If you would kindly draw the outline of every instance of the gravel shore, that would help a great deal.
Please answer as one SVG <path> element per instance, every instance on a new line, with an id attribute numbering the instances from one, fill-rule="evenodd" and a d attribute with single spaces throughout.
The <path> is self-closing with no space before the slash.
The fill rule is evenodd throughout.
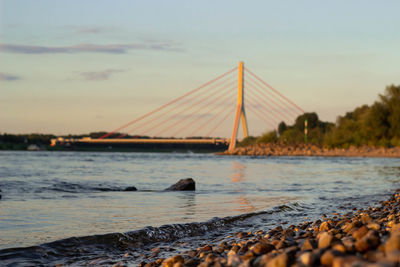
<path id="1" fill-rule="evenodd" d="M 332 148 L 330 149 L 309 144 L 289 145 L 287 146 L 271 143 L 259 144 L 236 148 L 234 151 L 228 151 L 217 153 L 221 155 L 239 155 L 262 156 L 329 156 L 352 157 L 400 157 L 400 147 L 386 148 L 380 148 L 364 146 L 365 147 L 351 147 L 347 149 L 341 148 Z"/>
<path id="2" fill-rule="evenodd" d="M 170 267 L 189 266 L 262 266 L 272 267 L 297 266 L 330 266 L 339 267 L 362 266 L 376 267 L 381 266 L 400 266 L 400 190 L 396 190 L 396 192 L 389 200 L 381 202 L 380 206 L 357 210 L 343 215 L 335 214 L 329 217 L 325 216 L 321 219 L 288 226 L 278 226 L 266 232 L 261 230 L 237 233 L 224 239 L 219 243 L 211 243 L 193 250 L 187 251 L 166 259 L 156 258 L 150 262 L 143 262 L 138 266 L 166 266 Z"/>

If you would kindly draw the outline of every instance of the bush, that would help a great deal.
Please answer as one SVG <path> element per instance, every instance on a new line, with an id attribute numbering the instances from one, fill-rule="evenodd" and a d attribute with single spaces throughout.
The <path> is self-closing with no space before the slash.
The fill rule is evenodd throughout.
<path id="1" fill-rule="evenodd" d="M 304 133 L 300 131 L 297 129 L 292 128 L 287 130 L 280 136 L 279 141 L 284 144 L 289 145 L 296 144 L 304 142 Z"/>
<path id="2" fill-rule="evenodd" d="M 257 143 L 276 143 L 278 140 L 277 132 L 275 130 L 266 133 L 262 135 L 257 139 Z"/>
<path id="3" fill-rule="evenodd" d="M 252 145 L 256 143 L 257 138 L 252 136 L 249 136 L 245 138 L 241 141 L 237 143 L 237 147 L 242 147 Z"/>

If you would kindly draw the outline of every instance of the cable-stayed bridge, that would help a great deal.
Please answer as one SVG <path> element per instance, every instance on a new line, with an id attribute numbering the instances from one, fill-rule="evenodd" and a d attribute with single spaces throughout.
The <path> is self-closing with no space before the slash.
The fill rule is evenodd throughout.
<path id="1" fill-rule="evenodd" d="M 276 129 L 281 120 L 290 125 L 298 115 L 303 114 L 304 110 L 244 66 L 243 62 L 239 62 L 238 66 L 207 82 L 198 87 L 143 115 L 128 122 L 96 139 L 87 138 L 77 139 L 60 139 L 54 140 L 54 144 L 71 143 L 97 145 L 138 145 L 145 146 L 150 144 L 195 145 L 213 145 L 223 148 L 229 147 L 230 151 L 235 148 L 241 122 L 243 137 L 248 137 L 252 123 L 265 125 L 265 129 Z M 217 129 L 231 129 L 220 138 L 214 137 Z"/>

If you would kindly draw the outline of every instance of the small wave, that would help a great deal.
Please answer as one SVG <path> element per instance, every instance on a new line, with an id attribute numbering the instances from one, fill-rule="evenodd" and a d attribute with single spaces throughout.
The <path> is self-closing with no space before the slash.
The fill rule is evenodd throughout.
<path id="1" fill-rule="evenodd" d="M 42 187 L 41 190 L 46 191 L 50 190 L 51 191 L 63 192 L 70 193 L 79 193 L 102 192 L 123 191 L 127 191 L 128 186 L 119 186 L 103 184 L 80 183 L 74 183 L 62 181 L 58 182 L 46 187 Z"/>
<path id="2" fill-rule="evenodd" d="M 286 205 L 281 205 L 276 207 L 271 210 L 249 213 L 221 218 L 217 217 L 205 222 L 197 222 L 181 224 L 170 224 L 157 227 L 153 227 L 149 226 L 139 230 L 122 233 L 112 233 L 100 235 L 95 235 L 79 237 L 72 237 L 36 246 L 17 248 L 11 248 L 0 250 L 0 260 L 7 265 L 20 264 L 28 262 L 35 265 L 47 265 L 55 263 L 71 264 L 80 261 L 90 260 L 90 257 L 95 257 L 99 255 L 106 255 L 110 257 L 120 255 L 127 250 L 138 249 L 142 249 L 146 246 L 159 242 L 172 242 L 180 239 L 207 235 L 218 232 L 223 232 L 226 230 L 230 230 L 235 226 L 239 226 L 243 222 L 258 216 L 267 215 L 282 212 L 292 211 L 302 209 L 301 205 L 297 203 Z"/>
<path id="3" fill-rule="evenodd" d="M 107 183 L 85 182 L 70 182 L 54 180 L 50 180 L 40 184 L 38 183 L 27 181 L 21 181 L 17 180 L 15 181 L 1 181 L 0 186 L 4 192 L 8 192 L 8 195 L 12 194 L 29 193 L 40 194 L 35 197 L 42 198 L 54 198 L 47 196 L 40 196 L 41 193 L 51 192 L 70 193 L 82 193 L 105 192 L 132 191 L 136 191 L 133 186 L 129 185 L 123 185 Z"/>
<path id="4" fill-rule="evenodd" d="M 112 187 L 110 186 L 104 187 L 97 185 L 82 184 L 78 183 L 61 182 L 52 185 L 48 187 L 42 187 L 42 189 L 54 191 L 73 193 L 83 193 L 87 192 L 100 191 L 104 192 L 109 191 L 120 191 L 123 189 L 116 187 Z"/>

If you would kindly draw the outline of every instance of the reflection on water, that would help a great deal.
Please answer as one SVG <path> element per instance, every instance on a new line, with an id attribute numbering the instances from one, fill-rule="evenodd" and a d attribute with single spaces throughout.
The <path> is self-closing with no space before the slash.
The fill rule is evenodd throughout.
<path id="1" fill-rule="evenodd" d="M 246 168 L 247 167 L 239 162 L 232 162 L 233 173 L 232 173 L 231 177 L 231 181 L 234 183 L 238 183 L 243 181 L 245 176 L 245 174 L 244 172 Z"/>
<path id="2" fill-rule="evenodd" d="M 251 201 L 249 201 L 244 192 L 246 191 L 243 184 L 240 184 L 245 181 L 245 174 L 246 166 L 239 162 L 232 162 L 233 174 L 232 172 L 231 179 L 232 183 L 238 184 L 236 191 L 241 193 L 237 198 L 235 202 L 239 204 L 238 206 L 235 206 L 233 210 L 236 211 L 240 212 L 245 213 L 256 211 L 256 208 L 252 205 Z"/>
<path id="3" fill-rule="evenodd" d="M 257 210 L 248 199 L 244 194 L 243 194 L 239 196 L 236 202 L 237 203 L 241 205 L 235 208 L 234 207 L 234 211 L 238 211 L 244 213 L 253 212 Z"/>

